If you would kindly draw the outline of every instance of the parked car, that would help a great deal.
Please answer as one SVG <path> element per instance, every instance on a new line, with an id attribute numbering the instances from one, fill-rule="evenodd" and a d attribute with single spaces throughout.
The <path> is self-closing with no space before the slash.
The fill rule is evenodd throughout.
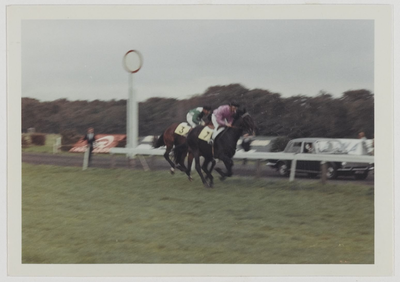
<path id="1" fill-rule="evenodd" d="M 297 153 L 324 154 L 351 154 L 360 155 L 364 150 L 362 140 L 354 139 L 339 139 L 317 138 L 300 138 L 289 141 L 283 152 L 292 154 Z M 369 171 L 373 168 L 373 164 L 365 163 L 333 162 L 327 162 L 327 179 L 334 179 L 340 176 L 349 176 L 353 175 L 356 179 L 366 179 Z M 314 177 L 321 173 L 321 168 L 320 161 L 308 161 L 298 160 L 296 166 L 296 172 L 307 173 L 309 176 Z M 288 176 L 291 168 L 291 160 L 275 159 L 277 160 L 268 160 L 267 165 L 275 169 L 283 176 Z"/>

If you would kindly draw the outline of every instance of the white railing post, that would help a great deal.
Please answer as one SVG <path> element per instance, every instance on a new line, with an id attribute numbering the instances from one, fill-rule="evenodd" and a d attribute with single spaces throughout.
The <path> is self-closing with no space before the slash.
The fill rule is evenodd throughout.
<path id="1" fill-rule="evenodd" d="M 293 161 L 292 159 L 291 168 L 289 181 L 294 181 L 295 177 L 295 174 L 297 162 L 296 156 L 295 154 Z"/>
<path id="2" fill-rule="evenodd" d="M 83 169 L 81 170 L 86 170 L 88 166 L 89 152 L 90 148 L 88 148 L 88 145 L 84 154 L 83 165 Z"/>
<path id="3" fill-rule="evenodd" d="M 321 161 L 321 183 L 324 184 L 326 183 L 327 177 L 327 162 L 325 161 Z"/>

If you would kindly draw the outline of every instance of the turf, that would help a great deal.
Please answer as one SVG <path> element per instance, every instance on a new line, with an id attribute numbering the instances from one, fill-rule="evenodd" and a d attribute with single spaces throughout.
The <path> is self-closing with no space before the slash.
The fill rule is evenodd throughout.
<path id="1" fill-rule="evenodd" d="M 148 172 L 120 169 L 103 169 L 91 168 L 85 171 L 74 167 L 60 167 L 23 164 L 22 179 L 22 263 L 206 263 L 275 264 L 374 264 L 374 194 L 373 187 L 344 184 L 340 185 L 322 185 L 317 182 L 297 182 L 291 183 L 286 180 L 277 181 L 238 177 L 227 179 L 224 183 L 217 180 L 214 189 L 204 189 L 198 177 L 190 183 L 182 173 L 172 176 L 167 172 Z"/>

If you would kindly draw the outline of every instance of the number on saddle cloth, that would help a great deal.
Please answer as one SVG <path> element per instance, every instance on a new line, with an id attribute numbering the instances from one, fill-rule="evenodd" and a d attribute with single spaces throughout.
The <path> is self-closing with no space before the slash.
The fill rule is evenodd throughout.
<path id="1" fill-rule="evenodd" d="M 211 138 L 213 133 L 213 129 L 210 128 L 206 126 L 207 127 L 204 127 L 202 131 L 200 133 L 198 137 L 200 139 L 208 142 Z"/>
<path id="2" fill-rule="evenodd" d="M 186 137 L 187 137 L 188 134 L 191 128 L 192 127 L 188 126 L 186 122 L 182 122 L 182 123 L 178 125 L 174 132 L 179 135 Z"/>
<path id="3" fill-rule="evenodd" d="M 214 129 L 210 128 L 207 125 L 201 132 L 198 137 L 200 139 L 208 142 L 211 138 L 213 134 Z M 214 139 L 215 138 L 220 134 L 220 133 L 224 131 L 226 127 L 220 126 L 216 131 Z"/>

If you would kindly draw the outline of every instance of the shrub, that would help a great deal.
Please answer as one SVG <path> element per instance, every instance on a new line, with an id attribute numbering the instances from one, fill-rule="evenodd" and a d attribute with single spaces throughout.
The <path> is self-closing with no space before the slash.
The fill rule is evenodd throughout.
<path id="1" fill-rule="evenodd" d="M 64 151 L 68 151 L 72 148 L 75 143 L 79 141 L 82 137 L 83 136 L 79 134 L 74 130 L 65 130 L 60 133 L 61 135 L 61 150 Z"/>
<path id="2" fill-rule="evenodd" d="M 284 150 L 287 144 L 291 139 L 285 136 L 281 137 L 279 137 L 275 139 L 271 142 L 271 147 L 270 151 L 273 152 L 280 152 Z"/>
<path id="3" fill-rule="evenodd" d="M 32 144 L 40 146 L 44 146 L 45 144 L 46 139 L 46 135 L 44 134 L 34 133 L 30 135 L 31 143 Z"/>

